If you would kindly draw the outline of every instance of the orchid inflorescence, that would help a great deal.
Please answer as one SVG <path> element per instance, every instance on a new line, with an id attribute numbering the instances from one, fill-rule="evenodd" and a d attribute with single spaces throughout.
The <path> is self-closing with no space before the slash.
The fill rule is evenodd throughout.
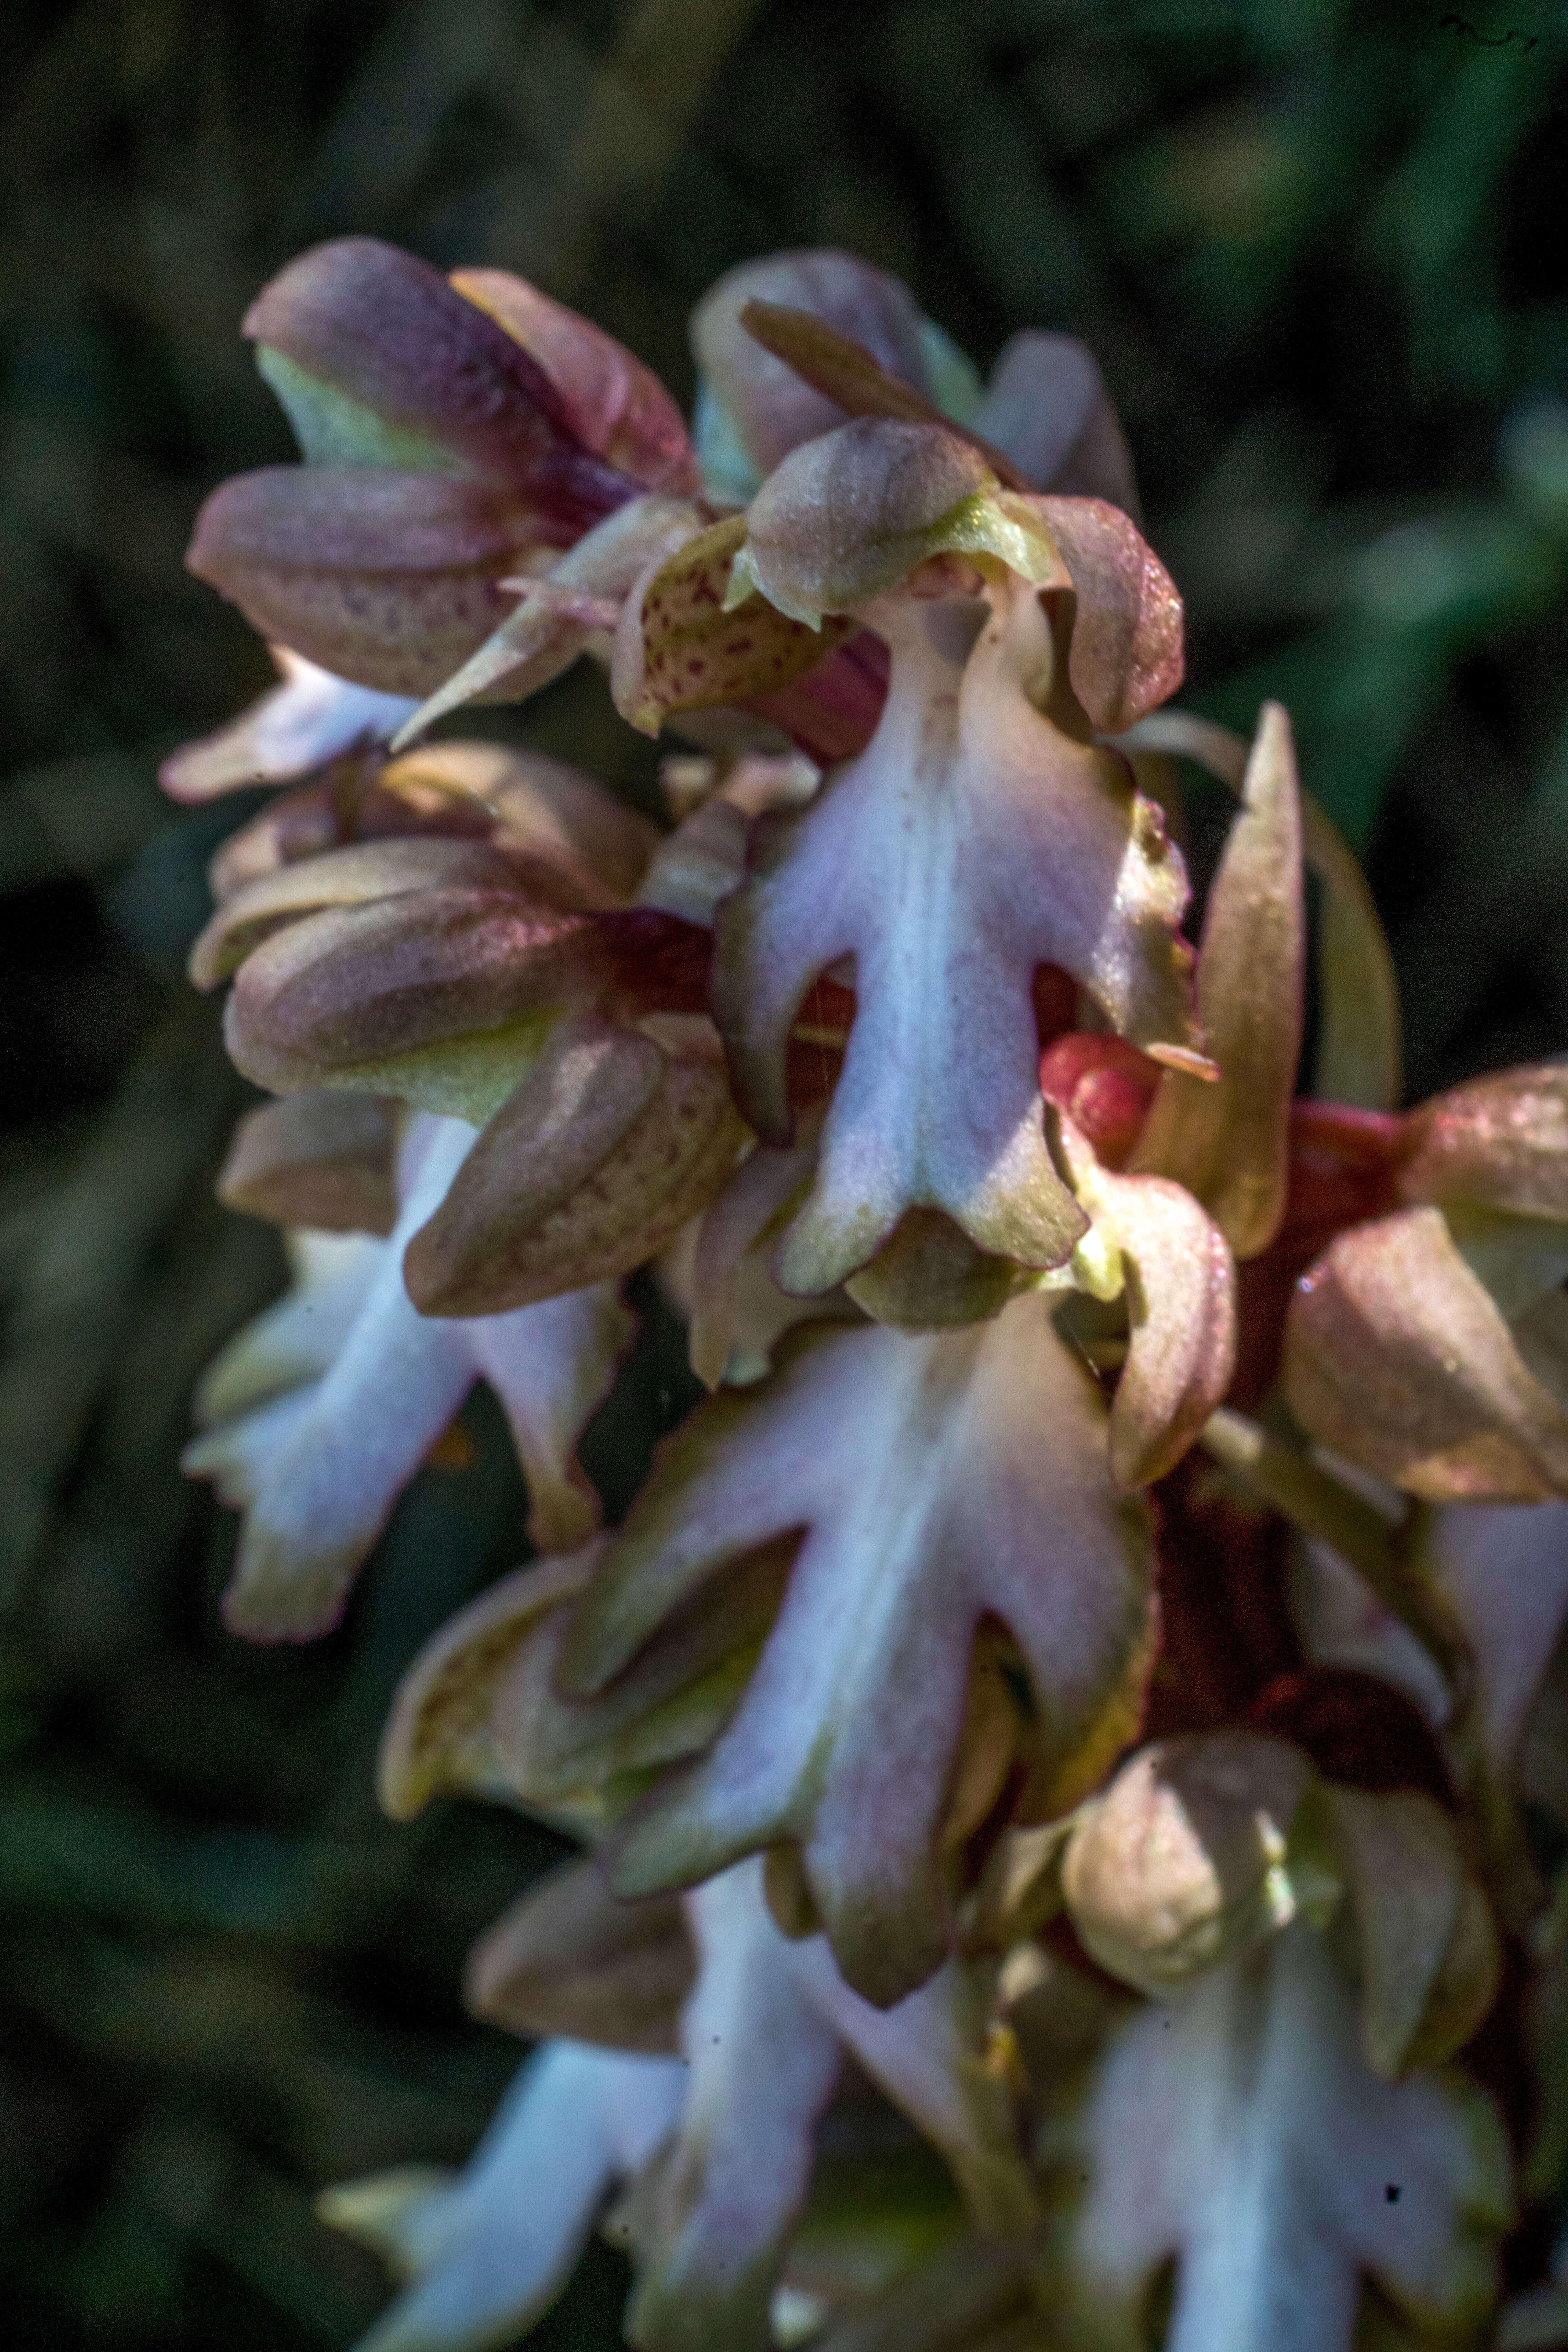
<path id="1" fill-rule="evenodd" d="M 202 511 L 189 561 L 272 641 L 280 684 L 164 773 L 184 801 L 263 781 L 285 789 L 219 852 L 195 981 L 225 983 L 232 1058 L 271 1097 L 241 1122 L 219 1186 L 230 1205 L 289 1227 L 294 1286 L 208 1370 L 187 1465 L 245 1514 L 226 1621 L 247 1638 L 305 1640 L 332 1625 L 396 1498 L 479 1380 L 505 1407 L 527 1480 L 534 1559 L 475 1599 L 414 1661 L 384 1738 L 381 1798 L 399 1818 L 451 1791 L 526 1808 L 586 1846 L 481 1939 L 467 1989 L 477 2013 L 541 2041 L 465 2173 L 395 2172 L 328 2191 L 324 2215 L 386 2253 L 406 2282 L 365 2352 L 499 2344 L 549 2305 L 596 2221 L 632 2256 L 629 2340 L 654 2352 L 818 2342 L 830 2351 L 1298 2352 L 1487 2341 L 1513 2205 L 1509 2066 L 1529 2032 L 1521 1954 L 1549 1980 L 1563 1911 L 1542 1877 L 1568 1816 L 1529 1728 L 1568 1599 L 1568 1066 L 1507 1070 L 1400 1112 L 1398 1015 L 1386 946 L 1354 857 L 1299 786 L 1288 715 L 1266 705 L 1251 746 L 1184 710 L 1181 601 L 1142 535 L 1129 452 L 1093 358 L 1065 335 L 1018 334 L 986 384 L 894 278 L 841 253 L 787 254 L 731 271 L 695 312 L 695 431 L 649 371 L 599 330 L 501 271 L 454 272 L 354 237 L 290 264 L 246 321 L 305 459 L 226 483 Z M 426 730 L 468 701 L 521 701 L 586 655 L 633 728 L 673 736 L 663 828 L 558 761 Z M 700 1402 L 613 1532 L 574 1453 L 634 1333 L 624 1283 L 647 1265 L 688 1328 Z M 1194 928 L 1179 760 L 1230 786 L 1237 806 Z"/>

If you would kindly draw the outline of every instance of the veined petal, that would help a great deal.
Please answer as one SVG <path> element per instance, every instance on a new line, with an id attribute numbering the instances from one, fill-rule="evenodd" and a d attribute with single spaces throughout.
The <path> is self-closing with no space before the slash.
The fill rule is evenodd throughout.
<path id="1" fill-rule="evenodd" d="M 478 468 L 529 485 L 542 503 L 557 509 L 574 535 L 629 494 L 626 481 L 585 447 L 574 430 L 568 404 L 544 368 L 499 320 L 418 257 L 370 237 L 346 237 L 320 246 L 297 257 L 264 289 L 247 314 L 243 331 L 252 341 L 282 354 L 297 372 L 350 399 L 386 425 L 438 444 Z"/>
<path id="2" fill-rule="evenodd" d="M 478 307 L 538 362 L 554 391 L 570 428 L 584 445 L 646 489 L 688 498 L 700 488 L 696 460 L 679 409 L 654 372 L 605 331 L 508 271 L 475 267 L 452 272 L 447 282 L 465 300 Z"/>
<path id="3" fill-rule="evenodd" d="M 1067 588 L 1071 578 L 1039 501 L 1001 488 L 990 466 L 972 444 L 942 426 L 867 416 L 799 447 L 769 477 L 745 516 L 743 543 L 727 593 L 732 604 L 755 588 L 782 613 L 817 629 L 825 614 L 843 614 L 868 604 L 935 556 L 989 556 L 1039 588 Z"/>
<path id="4" fill-rule="evenodd" d="M 539 2039 L 562 2036 L 614 2048 L 672 2053 L 679 2050 L 679 2011 L 696 1977 L 696 1955 L 679 1902 L 671 1895 L 629 1904 L 614 1897 L 600 1862 L 589 1855 L 552 1871 L 511 1906 L 470 1949 L 464 1976 L 465 2002 L 474 2014 L 513 2033 Z"/>
<path id="5" fill-rule="evenodd" d="M 238 1124 L 217 1181 L 216 1192 L 224 1205 L 275 1223 L 335 1232 L 391 1233 L 397 1214 L 395 1181 L 395 1132 L 386 1106 L 374 1097 L 321 1092 L 300 1094 L 262 1105 L 246 1115 Z"/>
<path id="6" fill-rule="evenodd" d="M 483 1314 L 550 1297 L 561 1290 L 625 1274 L 657 1252 L 707 1202 L 731 1168 L 745 1137 L 717 1055 L 668 1054 L 648 1036 L 589 1013 L 563 1019 L 516 1094 L 496 1113 L 437 1215 L 410 1242 L 405 1268 L 411 1295 L 426 1314 Z"/>
<path id="7" fill-rule="evenodd" d="M 1300 1048 L 1305 975 L 1305 939 L 1300 803 L 1289 719 L 1279 704 L 1265 705 L 1242 788 L 1242 804 L 1210 891 L 1197 965 L 1197 1007 L 1208 1053 L 1218 1066 L 1218 1081 L 1209 1084 L 1177 1069 L 1164 1073 L 1133 1158 L 1132 1168 L 1176 1178 L 1205 1206 L 1239 1259 L 1258 1256 L 1275 1238 L 1286 1210 L 1290 1106 Z"/>
<path id="8" fill-rule="evenodd" d="M 1287 1395 L 1302 1425 L 1323 1444 L 1410 1491 L 1436 1499 L 1535 1501 L 1568 1486 L 1568 1417 L 1528 1370 L 1498 1308 L 1460 1255 L 1438 1209 L 1420 1206 L 1347 1231 L 1337 1238 L 1299 1284 L 1287 1321 L 1283 1368 Z"/>
<path id="9" fill-rule="evenodd" d="M 281 644 L 268 646 L 281 682 L 216 732 L 183 746 L 162 763 L 159 782 L 174 800 L 194 803 L 257 783 L 284 783 L 307 775 L 342 751 L 390 740 L 411 716 L 415 707 L 405 695 L 383 693 L 336 677 Z"/>
<path id="10" fill-rule="evenodd" d="M 647 568 L 702 527 L 702 511 L 690 500 L 647 495 L 630 499 L 578 540 L 543 575 L 518 588 L 521 600 L 489 638 L 404 723 L 397 740 L 405 744 L 450 710 L 470 701 L 521 700 L 542 688 L 592 646 L 608 657 L 607 632 L 614 634 L 623 603 Z"/>
<path id="11" fill-rule="evenodd" d="M 531 547 L 560 543 L 560 530 L 503 482 L 381 469 L 282 467 L 235 477 L 212 494 L 200 512 L 186 561 L 188 568 L 235 603 L 263 636 L 285 643 L 327 671 L 384 695 L 420 699 L 431 693 L 484 642 L 511 608 L 513 599 L 498 585 Z"/>
<path id="12" fill-rule="evenodd" d="M 1121 509 L 1100 499 L 1050 496 L 1016 501 L 1015 509 L 1031 509 L 1053 539 L 1068 572 L 1076 603 L 1068 666 L 1074 693 L 1098 730 L 1110 735 L 1130 726 L 1177 691 L 1184 673 L 1182 604 L 1171 577 Z"/>
<path id="13" fill-rule="evenodd" d="M 950 1933 L 935 1843 L 963 1715 L 973 1633 L 983 1616 L 999 1619 L 1019 1643 L 1038 1709 L 1039 1777 L 1069 1804 L 1132 1727 L 1146 1667 L 1150 1592 L 1146 1524 L 1139 1507 L 1117 1496 L 1104 1469 L 1104 1410 L 1092 1383 L 1055 1337 L 1046 1299 L 1024 1297 L 990 1323 L 914 1339 L 880 1329 L 795 1332 L 780 1344 L 780 1368 L 764 1386 L 710 1398 L 671 1441 L 573 1622 L 563 1672 L 568 1689 L 605 1690 L 668 1614 L 729 1563 L 787 1530 L 806 1527 L 781 1614 L 738 1712 L 704 1764 L 659 1798 L 627 1833 L 616 1884 L 634 1892 L 699 1879 L 736 1856 L 795 1836 L 815 1902 L 849 1981 L 874 2000 L 893 2000 L 938 1965 Z"/>

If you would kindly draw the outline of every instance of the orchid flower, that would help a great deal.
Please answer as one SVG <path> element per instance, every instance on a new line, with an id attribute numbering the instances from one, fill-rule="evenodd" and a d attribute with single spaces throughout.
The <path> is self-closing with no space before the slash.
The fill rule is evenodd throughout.
<path id="1" fill-rule="evenodd" d="M 679 415 L 653 375 L 603 332 L 503 271 L 457 271 L 449 280 L 420 259 L 367 237 L 349 237 L 318 247 L 291 263 L 259 296 L 245 320 L 262 373 L 288 412 L 306 461 L 302 467 L 271 467 L 226 482 L 205 505 L 187 560 L 192 570 L 230 596 L 262 633 L 333 676 L 383 695 L 422 700 L 480 645 L 510 608 L 503 579 L 538 567 L 633 499 L 695 488 L 695 468 Z"/>
<path id="2" fill-rule="evenodd" d="M 363 1236 L 327 1251 L 310 1240 L 301 1254 L 300 1287 L 239 1335 L 210 1367 L 196 1398 L 197 1415 L 212 1425 L 185 1450 L 185 1471 L 208 1479 L 246 1515 L 239 1552 L 223 1610 L 231 1628 L 261 1639 L 310 1639 L 336 1621 L 355 1572 L 381 1532 L 395 1502 L 479 1378 L 489 1382 L 505 1408 L 529 1483 L 534 1539 L 550 1546 L 579 1542 L 597 1520 L 597 1501 L 571 1457 L 575 1438 L 606 1391 L 633 1326 L 612 1285 L 604 1284 L 527 1308 L 453 1324 L 421 1318 L 403 1286 L 402 1249 L 444 1196 L 473 1139 L 463 1122 L 424 1117 L 412 1121 L 399 1153 L 397 1222 L 384 1240 Z"/>

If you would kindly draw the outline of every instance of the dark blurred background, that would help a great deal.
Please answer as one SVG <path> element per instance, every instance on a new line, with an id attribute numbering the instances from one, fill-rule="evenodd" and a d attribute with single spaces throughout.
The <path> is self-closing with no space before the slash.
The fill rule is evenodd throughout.
<path id="1" fill-rule="evenodd" d="M 520 1490 L 496 1413 L 470 1405 L 468 1468 L 426 1470 L 405 1502 L 342 1632 L 306 1653 L 247 1651 L 216 1622 L 233 1525 L 175 1470 L 195 1374 L 283 1281 L 276 1236 L 216 1208 L 211 1178 L 243 1093 L 182 972 L 213 846 L 255 800 L 177 815 L 155 790 L 157 758 L 257 694 L 271 673 L 246 625 L 180 568 L 195 507 L 223 475 L 293 454 L 237 329 L 257 287 L 305 243 L 374 231 L 440 262 L 508 265 L 592 314 L 689 393 L 684 314 L 717 271 L 762 249 L 830 241 L 891 267 L 982 363 L 1020 323 L 1069 328 L 1098 350 L 1137 452 L 1153 539 L 1187 595 L 1192 702 L 1247 728 L 1265 690 L 1291 703 L 1310 783 L 1368 856 L 1405 983 L 1412 1092 L 1568 1040 L 1568 16 L 1536 0 L 1471 0 L 1462 14 L 1405 0 L 11 0 L 0 21 L 0 2305 L 17 2352 L 347 2347 L 385 2294 L 378 2267 L 312 2219 L 321 2185 L 398 2160 L 460 2161 L 517 2059 L 516 2045 L 464 2020 L 456 1989 L 466 1942 L 559 1847 L 501 1811 L 451 1806 L 400 1829 L 376 1816 L 369 1780 L 379 1718 L 408 1655 L 451 1608 L 521 1556 Z M 655 1316 L 587 1450 L 614 1511 L 685 1397 L 679 1334 Z M 585 673 L 500 727 L 645 789 L 650 760 Z M 618 2279 L 603 2253 L 540 2335 L 559 2348 L 609 2341 Z"/>

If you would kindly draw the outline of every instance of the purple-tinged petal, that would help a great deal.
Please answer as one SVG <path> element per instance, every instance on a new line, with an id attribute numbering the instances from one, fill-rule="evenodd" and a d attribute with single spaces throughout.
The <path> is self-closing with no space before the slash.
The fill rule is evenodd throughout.
<path id="1" fill-rule="evenodd" d="M 1314 1776 L 1304 1754 L 1282 1741 L 1236 1729 L 1154 1742 L 1124 1764 L 1106 1790 L 1083 1807 L 1060 1864 L 1062 1893 L 1078 1933 L 1090 1955 L 1115 1978 L 1154 1998 L 1170 1992 L 1220 1959 L 1250 1950 L 1286 1925 L 1298 1907 L 1284 1865 L 1291 1826 Z"/>
<path id="2" fill-rule="evenodd" d="M 1405 1201 L 1471 1205 L 1525 1216 L 1568 1222 L 1568 1066 L 1551 1061 L 1487 1075 L 1434 1097 L 1410 1115 L 1406 1130 L 1412 1149 L 1396 1179 L 1400 1194 Z"/>
<path id="3" fill-rule="evenodd" d="M 1181 685 L 1184 672 L 1182 604 L 1168 572 L 1121 509 L 1100 499 L 1049 496 L 1027 502 L 1037 509 L 1066 562 L 1076 601 L 1068 665 L 1073 690 L 1099 732 L 1118 733 L 1167 699 Z"/>
<path id="4" fill-rule="evenodd" d="M 976 432 L 1005 454 L 1037 490 L 1107 501 L 1138 520 L 1139 503 L 1131 457 L 1099 365 L 1088 345 L 1068 335 L 1026 328 L 1014 335 L 1001 352 L 973 421 Z"/>
<path id="5" fill-rule="evenodd" d="M 520 483 L 574 535 L 625 499 L 632 485 L 584 446 L 573 428 L 569 407 L 543 368 L 506 329 L 422 259 L 373 238 L 350 236 L 318 247 L 292 260 L 255 300 L 243 323 L 247 339 L 282 353 L 294 367 L 357 403 L 390 426 L 425 435 L 486 471 Z"/>
<path id="6" fill-rule="evenodd" d="M 740 315 L 749 301 L 788 306 L 820 319 L 858 343 L 888 375 L 907 385 L 923 389 L 926 380 L 917 306 L 902 281 L 850 254 L 824 249 L 784 253 L 739 266 L 719 279 L 692 315 L 689 336 L 695 359 L 753 462 L 767 474 L 795 446 L 842 424 L 845 413 L 744 331 Z"/>
<path id="7" fill-rule="evenodd" d="M 438 1315 L 482 1314 L 548 1298 L 562 1290 L 626 1274 L 662 1248 L 720 1187 L 745 1137 L 717 1056 L 666 1054 L 651 1038 L 590 1013 L 563 1021 L 516 1095 L 496 1113 L 437 1214 L 412 1241 L 405 1265 L 410 1294 L 425 1312 Z"/>
<path id="8" fill-rule="evenodd" d="M 235 477 L 212 494 L 201 510 L 186 561 L 189 569 L 236 604 L 263 636 L 288 644 L 322 668 L 379 694 L 419 699 L 435 691 L 496 629 L 515 601 L 498 583 L 518 569 L 525 551 L 559 538 L 554 529 L 505 484 L 383 469 L 279 467 Z"/>
<path id="9" fill-rule="evenodd" d="M 696 1956 L 679 1901 L 671 1895 L 629 1904 L 614 1897 L 600 1862 L 587 1855 L 552 1872 L 510 1907 L 480 1937 L 468 1953 L 464 1976 L 464 2001 L 473 2014 L 512 2033 L 534 2039 L 561 2036 L 604 2046 L 660 2053 L 679 2051 L 679 2011 L 696 1976 Z"/>
<path id="10" fill-rule="evenodd" d="M 374 1097 L 320 1092 L 299 1094 L 262 1105 L 246 1115 L 237 1128 L 216 1184 L 218 1198 L 229 1208 L 279 1223 L 330 1231 L 390 1234 L 398 1214 L 395 1184 L 395 1131 L 386 1106 Z"/>
<path id="11" fill-rule="evenodd" d="M 558 396 L 565 420 L 583 445 L 645 488 L 678 497 L 692 497 L 700 487 L 696 460 L 680 411 L 654 372 L 602 329 L 507 271 L 477 268 L 452 272 L 447 283 L 468 302 L 478 307 L 538 362 Z"/>

